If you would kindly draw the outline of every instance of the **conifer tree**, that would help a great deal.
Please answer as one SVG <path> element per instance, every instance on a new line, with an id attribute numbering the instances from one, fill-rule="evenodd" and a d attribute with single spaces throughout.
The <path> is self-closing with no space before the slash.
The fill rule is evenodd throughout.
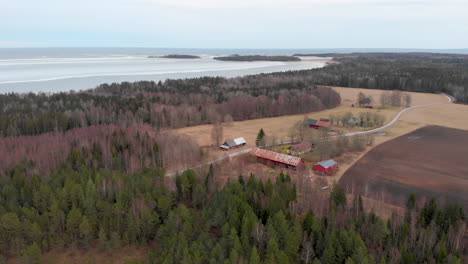
<path id="1" fill-rule="evenodd" d="M 260 129 L 257 136 L 256 141 L 256 146 L 259 147 L 264 147 L 266 142 L 265 141 L 266 134 L 265 133 L 263 129 Z"/>

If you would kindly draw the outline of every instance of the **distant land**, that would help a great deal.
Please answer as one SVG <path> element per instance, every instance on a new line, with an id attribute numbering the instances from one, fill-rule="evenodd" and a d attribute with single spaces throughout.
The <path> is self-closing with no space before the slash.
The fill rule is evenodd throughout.
<path id="1" fill-rule="evenodd" d="M 306 57 L 310 56 L 317 57 L 333 57 L 337 58 L 344 57 L 356 57 L 358 56 L 370 58 L 394 58 L 403 57 L 407 58 L 411 57 L 416 58 L 426 58 L 431 57 L 435 58 L 442 57 L 468 57 L 468 54 L 446 53 L 441 53 L 419 52 L 408 52 L 400 53 L 378 52 L 363 52 L 365 53 L 357 52 L 350 53 L 321 53 L 305 54 L 297 53 L 292 56 Z"/>
<path id="2" fill-rule="evenodd" d="M 239 55 L 235 55 L 219 57 L 217 57 L 213 58 L 216 60 L 227 61 L 250 61 L 248 62 L 257 61 L 301 61 L 301 59 L 295 56 L 274 56 L 254 55 Z"/>
<path id="3" fill-rule="evenodd" d="M 174 54 L 168 54 L 170 55 L 158 56 L 148 56 L 148 58 L 165 58 L 182 59 L 199 59 L 200 57 L 201 56 L 192 55 Z"/>

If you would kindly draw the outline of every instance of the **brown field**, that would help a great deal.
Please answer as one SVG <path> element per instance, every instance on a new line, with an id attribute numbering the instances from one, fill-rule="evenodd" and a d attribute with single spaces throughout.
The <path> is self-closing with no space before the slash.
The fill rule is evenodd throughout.
<path id="1" fill-rule="evenodd" d="M 223 138 L 226 140 L 243 136 L 247 141 L 247 145 L 243 148 L 253 147 L 255 144 L 255 139 L 259 130 L 263 128 L 267 135 L 276 139 L 276 142 L 282 142 L 289 141 L 288 133 L 291 126 L 298 121 L 304 120 L 304 114 L 294 115 L 234 122 L 231 124 L 223 124 Z M 342 97 L 342 105 L 336 108 L 307 114 L 308 118 L 328 118 L 332 115 L 341 115 L 350 112 L 357 116 L 360 112 L 375 111 L 385 116 L 387 122 L 393 118 L 397 112 L 403 108 L 387 108 L 382 110 L 376 109 L 352 108 L 351 104 L 355 102 L 360 91 L 372 96 L 378 101 L 384 90 L 377 90 L 353 88 L 333 87 Z M 201 125 L 177 129 L 178 132 L 194 137 L 201 147 L 205 147 L 212 146 L 211 131 L 213 125 Z M 444 96 L 434 94 L 412 93 L 413 97 L 413 104 L 423 104 L 437 102 L 443 102 L 447 100 Z M 210 158 L 218 157 L 227 153 L 213 148 L 210 154 Z M 363 130 L 356 127 L 353 129 L 348 128 L 342 129 L 345 132 Z M 236 151 L 232 149 L 230 152 Z"/>
<path id="2" fill-rule="evenodd" d="M 288 134 L 289 128 L 297 121 L 303 120 L 304 114 L 294 115 L 234 122 L 230 125 L 226 124 L 223 125 L 224 139 L 230 139 L 243 136 L 247 141 L 247 147 L 254 147 L 254 141 L 259 130 L 263 128 L 267 135 L 275 137 L 277 142 L 285 141 L 289 141 Z M 387 123 L 394 115 L 403 108 L 388 108 L 381 110 L 375 109 L 351 108 L 351 104 L 355 102 L 359 93 L 362 92 L 373 97 L 378 103 L 380 96 L 385 90 L 377 90 L 356 88 L 334 87 L 332 88 L 339 92 L 342 98 L 342 105 L 336 108 L 307 114 L 308 118 L 328 118 L 332 115 L 338 115 L 350 112 L 357 116 L 360 112 L 375 111 L 385 116 Z M 201 125 L 177 129 L 178 132 L 192 136 L 197 139 L 200 146 L 212 146 L 211 133 L 212 125 Z M 420 93 L 412 93 L 413 105 L 440 102 L 446 102 L 447 98 L 443 95 Z M 221 155 L 225 152 L 220 152 L 216 155 Z M 344 129 L 348 132 L 352 129 Z M 358 127 L 353 130 L 359 130 Z"/>
<path id="3" fill-rule="evenodd" d="M 335 91 L 339 92 L 342 99 L 342 105 L 349 106 L 355 102 L 360 91 L 367 95 L 372 97 L 375 105 L 380 105 L 380 95 L 387 90 L 369 89 L 358 88 L 338 87 L 332 87 Z M 447 98 L 444 96 L 436 94 L 424 93 L 408 92 L 412 98 L 412 105 L 418 105 L 439 102 L 446 102 Z"/>
<path id="4" fill-rule="evenodd" d="M 466 194 L 468 189 L 468 138 L 468 131 L 436 126 L 427 126 L 387 142 L 375 147 L 348 170 L 344 174 L 340 181 L 349 193 L 360 193 L 377 200 L 403 205 L 408 195 L 414 193 L 422 199 L 432 197 L 436 198 L 442 201 L 459 201 L 464 206 L 465 210 L 468 209 L 468 198 Z"/>
<path id="5" fill-rule="evenodd" d="M 454 104 L 443 104 L 441 105 L 437 105 L 426 107 L 418 108 L 414 109 L 403 115 L 401 120 L 406 122 L 417 123 L 427 125 L 437 125 L 460 129 L 468 130 L 468 105 Z"/>
<path id="6" fill-rule="evenodd" d="M 288 134 L 289 130 L 295 123 L 304 119 L 304 114 L 299 115 L 293 115 L 270 118 L 257 119 L 244 121 L 234 122 L 231 124 L 223 124 L 223 138 L 227 140 L 239 137 L 243 137 L 247 140 L 246 148 L 255 146 L 255 140 L 259 130 L 263 128 L 268 137 L 274 137 L 277 143 L 290 141 Z M 328 118 L 332 115 L 338 115 L 350 112 L 357 116 L 359 112 L 372 111 L 377 111 L 386 117 L 386 121 L 387 121 L 394 117 L 399 109 L 395 108 L 383 110 L 372 110 L 360 108 L 354 108 L 341 106 L 336 108 L 307 114 L 307 118 Z M 185 128 L 177 129 L 177 132 L 191 136 L 195 138 L 200 146 L 205 147 L 213 145 L 211 135 L 212 125 L 200 125 Z M 211 152 L 211 157 L 217 157 L 228 153 L 214 148 Z M 352 129 L 347 128 L 342 130 L 346 132 L 352 131 Z M 243 148 L 229 151 L 229 153 L 242 149 Z M 353 130 L 358 130 L 360 128 L 356 128 Z"/>
<path id="7" fill-rule="evenodd" d="M 289 141 L 288 133 L 291 126 L 298 121 L 303 120 L 304 115 L 294 115 L 243 121 L 223 125 L 224 139 L 226 140 L 243 136 L 247 141 L 246 147 L 235 150 L 231 150 L 227 152 L 219 150 L 216 148 L 209 148 L 212 144 L 211 133 L 212 125 L 203 125 L 177 129 L 178 132 L 194 137 L 200 146 L 210 149 L 208 159 L 213 159 L 246 148 L 255 146 L 255 137 L 262 127 L 268 136 L 273 136 L 278 143 Z M 444 116 L 436 119 L 431 119 L 432 122 L 441 121 L 438 125 L 443 125 L 444 118 L 448 115 L 452 115 L 452 120 L 455 119 L 459 120 L 464 118 L 468 112 L 468 106 L 449 104 L 432 106 L 415 109 L 408 112 L 393 126 L 384 131 L 388 135 L 376 137 L 374 146 L 368 147 L 365 151 L 358 153 L 348 153 L 336 159 L 340 165 L 340 170 L 332 177 L 328 177 L 327 180 L 330 184 L 338 181 L 344 172 L 376 145 L 423 127 L 425 123 L 418 122 L 419 119 L 424 120 L 419 116 L 424 116 L 426 111 L 431 108 L 438 108 L 437 113 Z M 360 112 L 375 111 L 385 116 L 387 122 L 393 118 L 397 112 L 404 108 L 371 109 L 356 108 L 350 107 L 356 100 L 360 91 L 370 96 L 371 95 L 378 104 L 380 96 L 386 90 L 379 90 L 339 87 L 331 87 L 339 92 L 342 98 L 342 105 L 336 108 L 307 114 L 308 118 L 327 118 L 333 115 L 339 115 L 350 112 L 357 116 Z M 443 95 L 420 93 L 411 93 L 413 100 L 413 105 L 441 102 L 446 102 L 447 98 Z M 339 128 L 345 132 L 361 130 L 363 128 Z M 465 126 L 468 130 L 468 122 L 456 122 L 460 126 Z"/>

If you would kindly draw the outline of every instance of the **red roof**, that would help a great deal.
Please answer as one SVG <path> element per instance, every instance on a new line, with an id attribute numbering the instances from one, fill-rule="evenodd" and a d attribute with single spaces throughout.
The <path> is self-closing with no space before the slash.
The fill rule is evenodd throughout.
<path id="1" fill-rule="evenodd" d="M 255 148 L 250 152 L 250 154 L 255 156 L 261 158 L 281 163 L 293 166 L 298 166 L 302 161 L 302 159 L 297 157 L 292 156 L 279 153 L 272 151 L 267 150 L 263 149 Z"/>
<path id="2" fill-rule="evenodd" d="M 326 128 L 330 127 L 331 123 L 327 121 L 320 120 L 317 122 L 317 126 L 322 127 L 328 127 Z"/>
<path id="3" fill-rule="evenodd" d="M 294 151 L 303 151 L 311 148 L 312 147 L 312 143 L 308 142 L 301 142 L 301 143 L 294 145 L 291 147 Z"/>

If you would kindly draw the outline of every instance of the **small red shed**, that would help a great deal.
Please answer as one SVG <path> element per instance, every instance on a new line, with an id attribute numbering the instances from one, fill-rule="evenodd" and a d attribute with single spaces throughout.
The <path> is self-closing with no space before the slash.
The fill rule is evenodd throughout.
<path id="1" fill-rule="evenodd" d="M 338 163 L 332 159 L 328 160 L 327 160 L 316 163 L 313 167 L 313 171 L 318 173 L 330 175 L 331 174 L 337 169 L 338 165 Z"/>
<path id="2" fill-rule="evenodd" d="M 331 126 L 330 120 L 328 119 L 321 118 L 320 120 L 310 119 L 307 120 L 306 124 L 311 128 L 319 129 L 320 128 L 329 129 Z"/>

